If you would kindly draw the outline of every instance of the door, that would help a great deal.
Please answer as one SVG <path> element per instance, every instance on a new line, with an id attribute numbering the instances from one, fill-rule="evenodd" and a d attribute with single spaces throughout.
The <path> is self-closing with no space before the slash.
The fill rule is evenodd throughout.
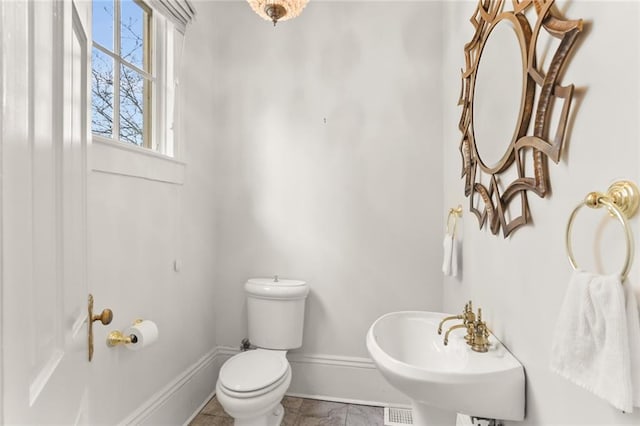
<path id="1" fill-rule="evenodd" d="M 88 131 L 87 90 L 87 38 L 84 26 L 87 6 L 70 0 L 54 1 L 0 1 L 0 26 L 2 89 L 3 101 L 1 105 L 1 194 L 2 376 L 2 407 L 0 424 L 88 424 L 87 396 L 88 386 L 87 326 L 86 231 L 86 155 Z"/>

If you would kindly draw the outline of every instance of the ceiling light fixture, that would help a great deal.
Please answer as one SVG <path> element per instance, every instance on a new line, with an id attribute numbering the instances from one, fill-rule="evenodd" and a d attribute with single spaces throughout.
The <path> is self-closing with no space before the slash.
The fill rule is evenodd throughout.
<path id="1" fill-rule="evenodd" d="M 275 26 L 278 21 L 283 21 L 294 18 L 300 14 L 308 2 L 310 0 L 247 0 L 255 12 L 264 19 L 272 21 Z"/>

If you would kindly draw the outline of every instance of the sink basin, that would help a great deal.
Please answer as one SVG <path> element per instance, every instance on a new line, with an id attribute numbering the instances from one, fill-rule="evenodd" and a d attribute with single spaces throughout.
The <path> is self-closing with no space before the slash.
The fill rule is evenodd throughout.
<path id="1" fill-rule="evenodd" d="M 447 347 L 443 343 L 444 330 L 462 321 L 448 321 L 443 328 L 443 335 L 437 335 L 438 323 L 448 315 L 443 313 L 416 311 L 387 313 L 376 320 L 369 329 L 366 339 L 367 348 L 376 366 L 387 381 L 412 401 L 414 424 L 424 426 L 432 424 L 443 425 L 455 425 L 457 413 L 486 418 L 518 421 L 524 419 L 525 393 L 525 381 L 523 365 L 491 334 L 489 351 L 484 353 L 474 352 L 464 340 L 465 328 L 451 332 Z"/>

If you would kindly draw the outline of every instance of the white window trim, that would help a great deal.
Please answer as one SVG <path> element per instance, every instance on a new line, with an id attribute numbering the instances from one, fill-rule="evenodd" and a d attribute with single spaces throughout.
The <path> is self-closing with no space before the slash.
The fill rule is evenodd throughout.
<path id="1" fill-rule="evenodd" d="M 181 160 L 183 149 L 176 136 L 175 122 L 179 113 L 179 106 L 176 102 L 177 83 L 175 74 L 177 63 L 175 47 L 175 31 L 179 30 L 171 21 L 153 7 L 149 2 L 143 2 L 153 11 L 151 20 L 152 54 L 152 69 L 156 71 L 154 80 L 152 96 L 152 148 L 139 147 L 133 144 L 91 133 L 92 141 L 89 158 L 89 166 L 92 171 L 128 176 L 169 183 L 180 184 L 184 183 L 184 171 L 186 164 Z M 100 46 L 95 46 L 101 51 Z"/>
<path id="2" fill-rule="evenodd" d="M 148 149 L 126 144 L 101 137 L 94 138 L 89 155 L 89 169 L 94 172 L 131 177 L 160 182 L 182 185 L 184 181 L 186 163 Z"/>

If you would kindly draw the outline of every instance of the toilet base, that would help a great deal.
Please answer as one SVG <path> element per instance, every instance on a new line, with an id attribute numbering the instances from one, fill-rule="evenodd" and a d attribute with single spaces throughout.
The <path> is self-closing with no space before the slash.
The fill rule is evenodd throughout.
<path id="1" fill-rule="evenodd" d="M 234 419 L 234 426 L 280 426 L 284 416 L 284 409 L 282 405 L 282 400 L 291 382 L 291 370 L 289 367 L 284 378 L 276 387 L 263 394 L 252 397 L 239 398 L 228 394 L 222 386 L 219 379 L 216 385 L 216 396 L 223 409 Z"/>
<path id="2" fill-rule="evenodd" d="M 234 426 L 280 426 L 282 422 L 284 415 L 284 409 L 281 403 L 268 413 L 263 415 L 258 418 L 248 419 L 234 419 Z"/>

